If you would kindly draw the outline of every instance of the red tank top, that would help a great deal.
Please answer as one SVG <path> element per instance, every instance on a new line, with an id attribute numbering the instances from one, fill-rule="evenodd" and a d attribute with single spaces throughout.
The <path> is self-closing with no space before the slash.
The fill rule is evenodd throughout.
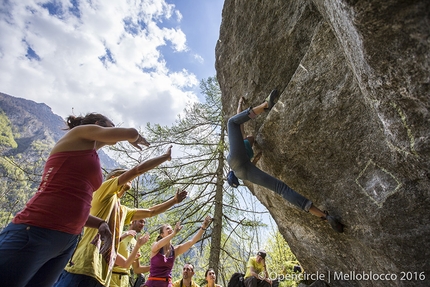
<path id="1" fill-rule="evenodd" d="M 45 165 L 41 183 L 36 193 L 29 201 L 23 210 L 16 215 L 12 222 L 17 224 L 22 223 L 64 232 L 72 234 L 79 234 L 87 219 L 90 211 L 92 196 L 93 192 L 99 188 L 102 182 L 102 174 L 99 159 L 96 150 L 84 150 L 80 151 L 57 152 L 49 157 Z"/>

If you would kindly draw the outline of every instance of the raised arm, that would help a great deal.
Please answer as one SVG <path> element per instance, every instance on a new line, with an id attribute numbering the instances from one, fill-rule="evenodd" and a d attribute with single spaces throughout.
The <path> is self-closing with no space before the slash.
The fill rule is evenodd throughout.
<path id="1" fill-rule="evenodd" d="M 153 243 L 153 244 L 151 247 L 151 258 L 156 255 L 161 248 L 168 244 L 169 244 L 170 240 L 182 229 L 182 225 L 181 227 L 180 222 L 177 222 L 174 229 L 171 233 L 159 240 Z"/>
<path id="2" fill-rule="evenodd" d="M 138 209 L 135 213 L 132 218 L 132 220 L 138 220 L 144 218 L 148 218 L 162 213 L 175 204 L 181 202 L 186 198 L 187 194 L 188 193 L 184 190 L 182 191 L 178 190 L 175 196 L 171 199 L 163 203 L 154 206 L 148 209 Z"/>
<path id="3" fill-rule="evenodd" d="M 89 124 L 75 127 L 65 134 L 57 143 L 52 150 L 51 154 L 64 151 L 82 150 L 96 148 L 100 148 L 106 145 L 113 145 L 120 141 L 127 141 L 132 145 L 141 150 L 140 144 L 141 145 L 149 146 L 149 143 L 140 135 L 136 129 L 132 128 L 110 127 L 103 127 L 96 124 Z"/>
<path id="4" fill-rule="evenodd" d="M 138 253 L 141 246 L 146 243 L 149 239 L 149 234 L 147 233 L 139 238 L 138 238 L 137 242 L 129 256 L 126 258 L 120 254 L 118 252 L 115 262 L 115 264 L 121 267 L 125 268 L 129 268 L 136 259 Z"/>
<path id="5" fill-rule="evenodd" d="M 124 240 L 125 238 L 129 236 L 134 236 L 132 237 L 136 236 L 137 233 L 136 230 L 128 230 L 124 232 L 123 232 L 120 237 L 120 241 Z"/>
<path id="6" fill-rule="evenodd" d="M 132 265 L 133 271 L 135 274 L 146 273 L 150 271 L 150 267 L 149 265 L 145 266 L 140 265 L 139 261 L 137 260 L 135 261 L 134 261 Z"/>
<path id="7" fill-rule="evenodd" d="M 118 185 L 123 185 L 128 182 L 132 180 L 138 176 L 156 167 L 166 161 L 170 161 L 171 159 L 171 152 L 172 146 L 169 146 L 166 152 L 162 155 L 145 161 L 122 174 L 118 177 Z"/>
<path id="8" fill-rule="evenodd" d="M 177 257 L 179 255 L 184 253 L 192 247 L 202 236 L 204 232 L 210 224 L 212 220 L 210 216 L 208 214 L 204 220 L 201 227 L 195 235 L 188 241 L 182 244 L 175 247 L 175 256 Z"/>

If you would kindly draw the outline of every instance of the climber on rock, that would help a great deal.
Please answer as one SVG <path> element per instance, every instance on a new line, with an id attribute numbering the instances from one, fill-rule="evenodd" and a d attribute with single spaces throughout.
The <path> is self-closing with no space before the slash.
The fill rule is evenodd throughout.
<path id="1" fill-rule="evenodd" d="M 306 198 L 292 189 L 286 184 L 278 179 L 264 172 L 255 166 L 261 154 L 259 154 L 251 161 L 254 156 L 252 148 L 254 141 L 254 136 L 245 136 L 243 124 L 259 115 L 265 111 L 270 111 L 277 101 L 278 95 L 278 90 L 273 90 L 263 103 L 253 108 L 251 107 L 245 110 L 241 111 L 241 107 L 244 100 L 243 96 L 240 98 L 236 115 L 230 118 L 227 125 L 230 148 L 230 152 L 227 158 L 229 164 L 235 175 L 242 180 L 246 180 L 269 189 L 275 192 L 291 203 L 304 210 L 327 221 L 335 231 L 341 233 L 344 227 L 336 218 L 322 211 L 313 205 L 312 201 Z"/>

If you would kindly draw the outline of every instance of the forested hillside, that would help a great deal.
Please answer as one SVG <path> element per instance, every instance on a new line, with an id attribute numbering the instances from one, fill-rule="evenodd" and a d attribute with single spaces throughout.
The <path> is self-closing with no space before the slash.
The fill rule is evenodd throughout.
<path id="1" fill-rule="evenodd" d="M 50 107 L 45 104 L 11 96 L 0 93 L 0 128 L 1 132 L 0 137 L 0 169 L 1 173 L 0 190 L 0 230 L 9 222 L 11 217 L 24 206 L 27 201 L 37 189 L 39 183 L 39 179 L 43 169 L 43 165 L 48 155 L 50 150 L 57 140 L 63 136 L 67 127 L 63 118 L 53 113 Z M 100 150 L 99 154 L 103 168 L 110 169 L 116 166 L 116 162 Z"/>

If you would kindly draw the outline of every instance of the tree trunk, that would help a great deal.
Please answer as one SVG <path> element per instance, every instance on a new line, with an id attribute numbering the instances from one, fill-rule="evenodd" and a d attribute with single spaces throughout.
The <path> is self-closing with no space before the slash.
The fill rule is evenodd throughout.
<path id="1" fill-rule="evenodd" d="M 225 146 L 225 124 L 223 123 L 221 128 L 220 141 L 218 155 L 217 181 L 216 188 L 213 222 L 213 227 L 211 237 L 211 247 L 209 261 L 209 268 L 213 268 L 216 274 L 218 280 L 219 270 L 219 264 L 221 248 L 222 223 L 223 215 L 223 186 L 224 182 L 223 173 L 225 160 L 223 147 Z"/>

